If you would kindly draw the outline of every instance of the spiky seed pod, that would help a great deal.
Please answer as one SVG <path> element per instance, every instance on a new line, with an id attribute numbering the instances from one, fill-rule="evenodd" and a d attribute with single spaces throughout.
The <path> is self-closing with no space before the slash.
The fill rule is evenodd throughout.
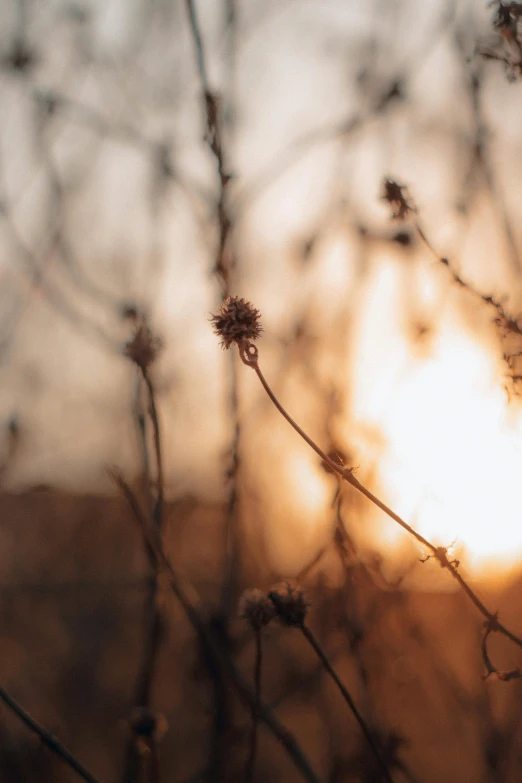
<path id="1" fill-rule="evenodd" d="M 210 316 L 215 334 L 221 338 L 221 347 L 228 349 L 235 341 L 238 345 L 244 341 L 252 341 L 259 338 L 263 329 L 260 323 L 261 313 L 250 302 L 236 296 L 229 296 L 222 304 L 217 314 Z"/>

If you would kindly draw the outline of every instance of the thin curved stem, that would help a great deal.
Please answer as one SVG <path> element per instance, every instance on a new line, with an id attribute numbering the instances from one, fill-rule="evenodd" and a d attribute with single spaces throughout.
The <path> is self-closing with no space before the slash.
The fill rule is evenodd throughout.
<path id="1" fill-rule="evenodd" d="M 326 654 L 308 627 L 304 623 L 301 627 L 301 631 L 320 659 L 325 669 L 337 686 L 352 712 L 359 725 L 378 764 L 382 771 L 386 781 L 393 783 L 393 779 L 384 759 L 372 735 L 349 692 L 338 676 L 336 672 L 330 663 Z"/>

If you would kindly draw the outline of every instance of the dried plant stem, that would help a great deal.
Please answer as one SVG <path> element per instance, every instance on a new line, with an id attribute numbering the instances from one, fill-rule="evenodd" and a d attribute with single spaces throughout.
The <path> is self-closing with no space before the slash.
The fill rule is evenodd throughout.
<path id="1" fill-rule="evenodd" d="M 245 783 L 251 783 L 253 779 L 256 754 L 257 752 L 258 728 L 259 721 L 258 714 L 258 706 L 261 696 L 262 647 L 261 629 L 257 628 L 254 633 L 255 647 L 254 682 L 256 703 L 252 713 L 252 728 L 250 738 L 249 754 L 245 771 Z"/>
<path id="2" fill-rule="evenodd" d="M 206 130 L 205 139 L 209 148 L 215 159 L 219 178 L 219 187 L 216 214 L 219 232 L 218 237 L 218 244 L 214 266 L 214 271 L 220 278 L 222 282 L 223 299 L 230 295 L 231 283 L 231 274 L 234 266 L 231 257 L 226 254 L 232 222 L 227 203 L 227 192 L 230 181 L 230 175 L 227 170 L 223 145 L 223 125 L 220 108 L 220 100 L 210 86 L 207 73 L 205 53 L 194 0 L 186 0 L 191 32 L 195 47 L 200 80 L 204 98 L 204 105 L 206 120 Z"/>
<path id="3" fill-rule="evenodd" d="M 154 554 L 158 567 L 166 571 L 170 588 L 180 603 L 190 623 L 197 634 L 208 655 L 212 657 L 221 670 L 229 679 L 238 696 L 252 712 L 257 707 L 258 717 L 270 730 L 286 751 L 303 778 L 311 783 L 320 783 L 303 751 L 292 734 L 282 725 L 268 706 L 258 699 L 235 665 L 228 653 L 223 648 L 207 624 L 203 622 L 164 552 L 162 542 L 157 530 L 149 523 L 131 489 L 117 472 L 113 472 L 112 476 L 126 499 L 142 532 L 148 551 Z"/>
<path id="4" fill-rule="evenodd" d="M 348 705 L 359 725 L 383 774 L 386 781 L 393 783 L 393 779 L 384 760 L 383 756 L 363 718 L 359 712 L 351 695 L 336 673 L 323 649 L 309 628 L 304 624 L 299 628 L 307 640 L 318 656 L 328 674 L 332 678 Z"/>
<path id="5" fill-rule="evenodd" d="M 272 391 L 265 378 L 258 364 L 258 350 L 252 343 L 245 341 L 238 346 L 242 362 L 254 369 L 265 391 L 277 409 L 296 431 L 305 441 L 335 473 L 366 497 L 425 547 L 431 551 L 432 555 L 442 567 L 447 569 L 479 611 L 485 618 L 491 631 L 499 632 L 508 638 L 515 644 L 522 648 L 522 639 L 513 633 L 499 622 L 496 614 L 491 612 L 478 597 L 459 572 L 457 564 L 449 559 L 445 547 L 437 547 L 420 534 L 362 484 L 358 480 L 349 468 L 342 467 L 329 458 L 322 450 L 299 426 L 286 411 Z"/>
<path id="6" fill-rule="evenodd" d="M 134 414 L 136 422 L 142 471 L 142 490 L 147 502 L 148 511 L 152 519 L 154 511 L 154 500 L 152 494 L 152 489 L 150 480 L 151 470 L 149 448 L 147 434 L 147 419 L 145 407 L 143 400 L 143 388 L 141 372 L 138 371 L 136 377 L 136 386 L 135 395 Z"/>
<path id="7" fill-rule="evenodd" d="M 202 85 L 205 92 L 209 90 L 209 86 L 206 69 L 205 61 L 203 51 L 203 45 L 194 0 L 186 0 L 186 5 L 188 13 L 192 37 L 194 42 L 199 74 Z"/>
<path id="8" fill-rule="evenodd" d="M 143 371 L 143 375 L 149 398 L 149 409 L 153 430 L 155 452 L 156 464 L 156 488 L 157 492 L 153 515 L 154 522 L 160 531 L 163 526 L 164 494 L 164 475 L 160 425 L 156 402 L 155 391 L 153 384 L 147 371 Z"/>
<path id="9" fill-rule="evenodd" d="M 230 236 L 233 223 L 228 204 L 228 187 L 231 179 L 227 169 L 223 139 L 224 135 L 224 124 L 221 109 L 221 100 L 211 88 L 209 83 L 204 44 L 198 19 L 195 0 L 186 0 L 190 28 L 196 54 L 199 77 L 203 95 L 206 126 L 205 140 L 216 164 L 218 176 L 218 186 L 217 201 L 215 206 L 218 235 L 213 268 L 213 272 L 219 279 L 223 300 L 230 296 L 235 263 L 230 247 Z M 228 487 L 228 498 L 224 536 L 224 568 L 222 602 L 226 615 L 235 602 L 238 556 L 238 475 L 241 432 L 238 411 L 238 378 L 235 355 L 230 356 L 229 406 L 230 416 L 233 424 L 230 463 L 227 473 Z M 235 29 L 235 9 L 232 1 L 228 7 L 231 32 Z"/>
<path id="10" fill-rule="evenodd" d="M 204 139 L 215 164 L 217 176 L 214 205 L 217 237 L 212 270 L 220 286 L 222 299 L 226 299 L 231 293 L 236 266 L 231 245 L 233 221 L 229 205 L 229 186 L 231 179 L 226 158 L 224 100 L 210 85 L 205 48 L 197 13 L 196 0 L 186 0 L 191 36 L 195 48 L 205 121 Z M 220 622 L 225 639 L 227 635 L 230 615 L 236 602 L 239 567 L 239 474 L 241 439 L 237 361 L 233 353 L 230 358 L 227 395 L 228 409 L 232 429 L 229 461 L 225 475 L 228 495 L 223 534 L 223 571 L 220 600 Z M 212 783 L 222 777 L 227 751 L 224 741 L 225 730 L 231 719 L 228 692 L 216 669 L 209 659 L 209 670 L 214 686 L 214 724 L 210 755 L 209 774 Z M 235 24 L 231 21 L 230 31 L 234 30 Z M 236 15 L 231 4 L 232 18 Z"/>
<path id="11" fill-rule="evenodd" d="M 143 381 L 147 397 L 146 407 L 152 425 L 156 471 L 155 481 L 153 478 L 148 447 L 147 417 L 138 405 L 136 411 L 143 467 L 146 472 L 144 477 L 146 498 L 152 523 L 160 533 L 163 526 L 164 496 L 164 479 L 160 424 L 156 402 L 154 386 L 146 368 L 141 368 L 139 382 Z M 158 583 L 157 562 L 151 550 L 147 546 L 147 554 L 150 565 L 149 587 L 145 601 L 145 630 L 144 647 L 136 684 L 133 702 L 135 708 L 149 707 L 151 702 L 151 693 L 161 640 L 162 628 L 162 616 L 157 599 Z M 127 744 L 122 779 L 122 783 L 134 783 L 138 780 L 144 761 L 137 744 L 136 738 L 132 733 Z M 149 777 L 155 783 L 159 782 L 159 766 L 157 758 L 149 758 Z M 152 752 L 156 753 L 155 746 Z"/>
<path id="12" fill-rule="evenodd" d="M 81 778 L 88 783 L 99 783 L 99 780 L 84 767 L 78 760 L 53 734 L 44 728 L 0 685 L 0 698 L 13 713 L 34 733 L 39 736 L 42 741 L 54 754 L 60 758 Z"/>

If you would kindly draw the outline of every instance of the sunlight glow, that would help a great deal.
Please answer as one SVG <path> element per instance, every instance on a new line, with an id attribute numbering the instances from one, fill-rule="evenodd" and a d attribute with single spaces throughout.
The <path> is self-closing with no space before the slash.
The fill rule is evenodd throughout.
<path id="1" fill-rule="evenodd" d="M 456 318 L 448 317 L 442 319 L 431 345 L 429 357 L 420 360 L 409 355 L 407 338 L 402 336 L 393 312 L 395 276 L 389 267 L 374 282 L 369 296 L 370 312 L 363 315 L 362 338 L 356 362 L 355 414 L 358 420 L 378 427 L 384 437 L 385 447 L 375 458 L 377 481 L 381 497 L 434 544 L 449 545 L 456 539 L 455 553 L 460 557 L 463 550 L 465 564 L 477 573 L 494 572 L 513 565 L 522 559 L 522 527 L 519 521 L 519 484 L 522 461 L 522 414 L 516 401 L 509 406 L 494 360 Z M 400 548 L 404 534 L 398 526 L 386 529 L 386 545 Z M 387 289 L 386 303 L 380 298 Z M 388 327 L 383 329 L 383 315 Z"/>
<path id="2" fill-rule="evenodd" d="M 325 474 L 317 466 L 316 460 L 310 458 L 308 452 L 294 450 L 287 462 L 287 484 L 296 490 L 293 499 L 293 504 L 296 510 L 307 518 L 315 518 L 319 515 L 324 516 L 324 509 L 331 500 L 331 490 L 324 479 Z"/>

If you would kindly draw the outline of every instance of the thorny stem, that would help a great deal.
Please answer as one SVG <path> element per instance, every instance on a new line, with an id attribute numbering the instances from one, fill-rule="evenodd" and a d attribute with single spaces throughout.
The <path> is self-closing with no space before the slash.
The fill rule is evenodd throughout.
<path id="1" fill-rule="evenodd" d="M 250 739 L 250 745 L 245 774 L 245 783 L 250 783 L 253 779 L 255 760 L 257 750 L 258 728 L 259 719 L 258 716 L 258 706 L 261 696 L 261 680 L 262 658 L 262 648 L 261 629 L 256 627 L 254 636 L 255 640 L 255 652 L 254 681 L 256 704 L 252 711 L 252 727 Z"/>
<path id="2" fill-rule="evenodd" d="M 0 686 L 0 698 L 7 706 L 30 730 L 39 736 L 42 741 L 53 753 L 59 757 L 81 778 L 88 783 L 99 783 L 99 780 L 86 769 L 78 760 L 53 734 L 44 728 L 14 699 L 7 692 L 4 688 Z"/>
<path id="3" fill-rule="evenodd" d="M 237 694 L 252 712 L 257 706 L 257 714 L 284 748 L 303 778 L 310 783 L 320 783 L 307 758 L 291 732 L 282 725 L 269 707 L 256 697 L 230 657 L 216 639 L 214 634 L 202 620 L 186 591 L 182 586 L 171 564 L 164 551 L 161 539 L 156 528 L 148 523 L 134 494 L 121 475 L 113 470 L 112 477 L 124 495 L 140 527 L 147 549 L 156 558 L 157 566 L 167 573 L 169 586 L 181 605 L 190 623 L 200 639 L 203 646 L 221 669 L 229 678 Z"/>
<path id="4" fill-rule="evenodd" d="M 386 779 L 389 783 L 393 783 L 393 779 L 389 771 L 385 761 L 372 735 L 363 718 L 359 712 L 349 692 L 340 679 L 330 663 L 326 654 L 309 628 L 304 624 L 299 628 L 320 659 L 325 669 L 334 681 L 351 710 L 359 725 Z"/>
<path id="5" fill-rule="evenodd" d="M 449 559 L 446 547 L 437 547 L 420 534 L 362 484 L 353 474 L 352 470 L 341 466 L 328 457 L 322 450 L 299 426 L 290 416 L 275 396 L 263 375 L 258 363 L 258 351 L 255 345 L 245 340 L 238 345 L 241 359 L 248 366 L 254 369 L 264 389 L 275 406 L 283 416 L 296 431 L 333 471 L 367 498 L 404 529 L 432 553 L 442 567 L 447 569 L 479 611 L 487 619 L 492 631 L 500 632 L 518 646 L 522 648 L 522 639 L 514 634 L 498 621 L 496 614 L 490 612 L 459 573 L 457 564 Z"/>

